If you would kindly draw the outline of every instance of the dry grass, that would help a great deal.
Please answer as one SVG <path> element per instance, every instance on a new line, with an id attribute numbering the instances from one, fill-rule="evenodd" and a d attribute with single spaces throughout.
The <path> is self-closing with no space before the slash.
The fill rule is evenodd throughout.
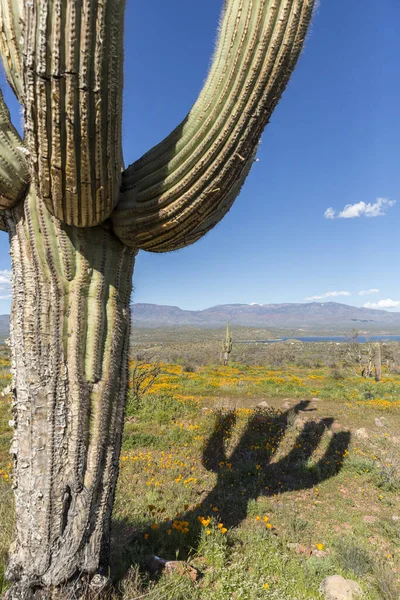
<path id="1" fill-rule="evenodd" d="M 124 598 L 166 599 L 257 600 L 261 598 L 293 600 L 319 599 L 318 586 L 324 577 L 337 572 L 359 581 L 367 600 L 397 600 L 400 565 L 400 529 L 398 496 L 399 484 L 400 377 L 385 372 L 383 382 L 375 383 L 347 373 L 341 378 L 334 378 L 329 367 L 284 366 L 276 368 L 236 364 L 226 369 L 214 366 L 197 368 L 195 372 L 185 370 L 183 365 L 163 365 L 161 375 L 147 395 L 128 404 L 119 482 L 114 515 L 111 575 Z M 12 531 L 13 514 L 6 448 L 9 441 L 9 402 L 0 400 L 0 574 Z M 146 567 L 146 559 L 154 553 L 167 559 L 186 559 L 203 574 L 196 584 L 185 577 L 150 577 Z M 265 399 L 271 408 L 259 410 L 254 405 Z M 355 431 L 366 427 L 368 438 L 358 438 Z M 384 416 L 384 426 L 379 428 L 374 419 Z"/>

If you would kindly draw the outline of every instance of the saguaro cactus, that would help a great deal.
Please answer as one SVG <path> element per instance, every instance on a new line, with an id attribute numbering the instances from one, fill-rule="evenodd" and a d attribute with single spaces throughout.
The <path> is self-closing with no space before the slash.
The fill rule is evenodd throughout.
<path id="1" fill-rule="evenodd" d="M 227 322 L 226 330 L 225 339 L 223 342 L 223 358 L 224 366 L 227 366 L 229 361 L 229 357 L 232 350 L 232 335 L 229 328 L 229 322 Z"/>
<path id="2" fill-rule="evenodd" d="M 89 577 L 107 567 L 111 514 L 117 475 L 128 373 L 127 356 L 130 318 L 129 305 L 134 258 L 139 249 L 157 252 L 171 251 L 193 243 L 211 229 L 230 208 L 252 166 L 260 136 L 290 77 L 301 50 L 313 11 L 313 0 L 225 0 L 219 38 L 210 74 L 196 103 L 184 121 L 167 138 L 124 171 L 121 146 L 121 128 L 124 0 L 0 0 L 0 49 L 7 78 L 23 108 L 25 135 L 22 141 L 11 124 L 7 108 L 0 97 L 0 227 L 9 231 L 13 273 L 13 300 L 11 322 L 14 420 L 15 496 L 17 522 L 16 540 L 10 552 L 9 578 L 15 582 L 8 597 L 13 598 L 64 585 L 83 573 Z"/>
<path id="3" fill-rule="evenodd" d="M 377 342 L 374 346 L 374 363 L 375 375 L 375 379 L 377 382 L 381 381 L 382 373 L 382 369 L 381 348 L 381 344 Z"/>

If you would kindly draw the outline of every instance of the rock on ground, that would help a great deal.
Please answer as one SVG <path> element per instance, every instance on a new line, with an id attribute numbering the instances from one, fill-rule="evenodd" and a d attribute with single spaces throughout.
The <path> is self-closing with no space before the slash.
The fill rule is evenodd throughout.
<path id="1" fill-rule="evenodd" d="M 336 421 L 334 421 L 331 426 L 330 428 L 332 432 L 337 433 L 342 432 L 344 428 L 343 429 L 343 425 L 340 422 Z"/>
<path id="2" fill-rule="evenodd" d="M 166 575 L 170 575 L 174 573 L 178 573 L 180 575 L 185 575 L 189 577 L 192 581 L 196 581 L 199 574 L 197 570 L 193 567 L 187 563 L 182 561 L 172 561 L 166 560 L 154 555 L 149 557 L 147 561 L 147 566 L 151 573 L 158 573 L 165 572 Z"/>
<path id="3" fill-rule="evenodd" d="M 333 575 L 323 580 L 320 587 L 320 591 L 324 594 L 325 600 L 354 600 L 362 595 L 362 591 L 359 585 L 354 581 L 346 579 L 339 575 Z"/>
<path id="4" fill-rule="evenodd" d="M 368 433 L 366 429 L 366 428 L 362 427 L 364 428 L 360 428 L 355 431 L 355 436 L 360 439 L 368 439 Z"/>
<path id="5" fill-rule="evenodd" d="M 270 405 L 265 401 L 260 402 L 257 406 L 257 408 L 266 409 L 270 408 Z"/>
<path id="6" fill-rule="evenodd" d="M 308 419 L 301 416 L 297 416 L 294 421 L 293 424 L 294 429 L 299 430 L 303 429 L 308 422 Z"/>

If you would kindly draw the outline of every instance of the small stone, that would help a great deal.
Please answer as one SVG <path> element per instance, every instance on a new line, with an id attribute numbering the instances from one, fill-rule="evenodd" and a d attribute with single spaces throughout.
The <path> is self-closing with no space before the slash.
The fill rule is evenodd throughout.
<path id="1" fill-rule="evenodd" d="M 398 445 L 400 444 L 400 437 L 392 436 L 390 439 L 393 444 Z"/>
<path id="2" fill-rule="evenodd" d="M 12 390 L 12 386 L 11 384 L 4 388 L 1 394 L 1 396 L 5 397 L 6 396 L 10 394 L 11 394 Z"/>
<path id="3" fill-rule="evenodd" d="M 147 562 L 147 565 L 151 573 L 159 573 L 163 571 L 168 575 L 170 575 L 173 573 L 177 573 L 180 575 L 187 575 L 192 581 L 196 581 L 199 574 L 197 570 L 187 563 L 182 561 L 168 561 L 159 557 L 154 555 L 149 558 Z"/>
<path id="4" fill-rule="evenodd" d="M 265 401 L 260 402 L 257 406 L 257 408 L 266 409 L 270 408 L 270 405 Z"/>
<path id="5" fill-rule="evenodd" d="M 317 550 L 312 550 L 312 556 L 314 556 L 318 558 L 325 558 L 328 554 L 328 552 L 321 550 L 315 549 Z"/>
<path id="6" fill-rule="evenodd" d="M 400 520 L 400 516 L 394 515 L 393 514 L 392 519 L 395 522 L 399 522 Z"/>
<path id="7" fill-rule="evenodd" d="M 291 404 L 289 402 L 285 402 L 281 407 L 282 410 L 289 410 L 291 408 Z"/>
<path id="8" fill-rule="evenodd" d="M 311 399 L 313 400 L 311 401 L 316 402 L 321 402 L 321 399 L 317 397 L 315 397 Z"/>
<path id="9" fill-rule="evenodd" d="M 182 561 L 168 561 L 165 566 L 165 574 L 169 575 L 175 572 L 181 575 L 186 575 L 193 581 L 197 581 L 199 572 L 193 567 L 187 563 Z"/>
<path id="10" fill-rule="evenodd" d="M 296 543 L 288 543 L 287 546 L 290 549 L 294 550 L 297 554 L 301 554 L 306 556 L 310 556 L 313 552 L 312 549 L 302 544 Z"/>
<path id="11" fill-rule="evenodd" d="M 94 598 L 98 598 L 102 594 L 111 587 L 111 580 L 107 577 L 100 574 L 95 574 L 91 580 L 89 584 L 90 596 Z"/>
<path id="12" fill-rule="evenodd" d="M 368 523 L 372 524 L 376 522 L 376 516 L 366 515 L 363 517 L 363 521 L 366 523 Z"/>
<path id="13" fill-rule="evenodd" d="M 355 436 L 360 439 L 368 439 L 368 433 L 366 429 L 366 428 L 362 427 L 364 428 L 360 428 L 355 431 Z"/>
<path id="14" fill-rule="evenodd" d="M 335 575 L 325 578 L 320 586 L 320 590 L 324 595 L 326 600 L 353 600 L 362 595 L 362 591 L 359 585 L 354 581 L 345 578 L 339 575 Z"/>
<path id="15" fill-rule="evenodd" d="M 378 427 L 384 427 L 383 418 L 375 418 L 375 425 Z"/>
<path id="16" fill-rule="evenodd" d="M 303 429 L 308 421 L 307 420 L 307 419 L 301 416 L 297 416 L 294 421 L 293 423 L 293 427 L 297 430 L 299 430 Z"/>
<path id="17" fill-rule="evenodd" d="M 336 421 L 334 421 L 331 426 L 330 428 L 332 432 L 337 433 L 343 431 L 343 425 L 340 423 Z"/>

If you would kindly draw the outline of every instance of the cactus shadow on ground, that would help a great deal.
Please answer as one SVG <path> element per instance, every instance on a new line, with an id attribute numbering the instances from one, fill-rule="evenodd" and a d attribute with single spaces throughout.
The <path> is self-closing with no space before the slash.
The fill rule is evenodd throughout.
<path id="1" fill-rule="evenodd" d="M 308 401 L 302 401 L 288 411 L 258 410 L 251 416 L 238 442 L 230 454 L 225 449 L 233 433 L 236 422 L 236 412 L 232 410 L 217 413 L 213 429 L 203 449 L 202 463 L 205 468 L 217 474 L 217 481 L 213 488 L 194 509 L 182 514 L 179 518 L 190 523 L 190 535 L 186 549 L 179 548 L 179 559 L 184 560 L 196 553 L 199 546 L 203 527 L 202 518 L 213 514 L 213 507 L 219 511 L 215 513 L 216 519 L 228 529 L 238 527 L 248 516 L 249 503 L 261 497 L 278 496 L 287 492 L 298 492 L 309 489 L 334 476 L 340 472 L 352 437 L 349 431 L 331 432 L 329 442 L 317 461 L 308 462 L 321 445 L 323 436 L 331 429 L 334 419 L 328 418 L 305 422 L 299 431 L 293 425 L 293 416 L 302 411 L 310 410 Z M 143 546 L 143 531 L 133 522 L 114 520 L 112 575 L 115 581 L 119 581 L 133 564 L 145 564 L 149 552 Z M 176 560 L 176 549 L 171 545 L 163 545 L 154 552 L 169 560 Z M 290 450 L 282 455 L 280 449 L 288 435 L 295 437 Z M 164 534 L 171 524 L 160 525 L 160 535 Z"/>

